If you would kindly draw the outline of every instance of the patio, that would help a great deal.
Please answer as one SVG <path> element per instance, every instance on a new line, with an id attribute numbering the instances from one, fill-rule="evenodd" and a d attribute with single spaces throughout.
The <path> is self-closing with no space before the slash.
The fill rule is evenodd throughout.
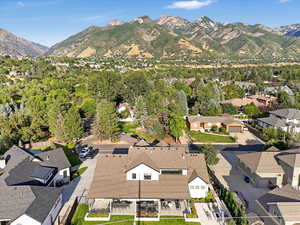
<path id="1" fill-rule="evenodd" d="M 220 211 L 218 207 L 213 203 L 195 203 L 196 210 L 199 218 L 199 220 L 201 223 L 202 224 L 219 225 L 223 225 L 224 219 L 224 212 Z"/>
<path id="2" fill-rule="evenodd" d="M 159 218 L 159 202 L 157 201 L 137 201 L 136 204 L 136 218 Z"/>
<path id="3" fill-rule="evenodd" d="M 89 213 L 97 214 L 104 213 L 110 213 L 111 211 L 111 201 L 109 200 L 99 200 L 97 199 L 95 200 L 90 204 Z"/>
<path id="4" fill-rule="evenodd" d="M 161 200 L 160 203 L 161 205 L 160 216 L 183 216 L 185 211 L 186 211 L 188 207 L 187 206 L 187 202 L 184 200 Z"/>
<path id="5" fill-rule="evenodd" d="M 111 215 L 135 215 L 136 203 L 135 201 L 129 201 L 113 200 L 112 205 L 112 210 Z"/>

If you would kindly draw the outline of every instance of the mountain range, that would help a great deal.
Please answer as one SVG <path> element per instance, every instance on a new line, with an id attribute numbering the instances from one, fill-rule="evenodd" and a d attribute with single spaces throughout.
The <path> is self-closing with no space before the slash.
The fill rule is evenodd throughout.
<path id="1" fill-rule="evenodd" d="M 28 55 L 37 56 L 43 55 L 47 52 L 48 48 L 39 44 L 28 41 L 13 34 L 5 30 L 1 29 L 0 30 L 0 55 L 9 55 L 16 56 L 20 57 Z"/>
<path id="2" fill-rule="evenodd" d="M 295 37 L 300 37 L 300 24 L 292 24 L 294 25 L 282 26 L 277 29 L 277 30 L 285 35 Z"/>
<path id="3" fill-rule="evenodd" d="M 207 17 L 201 17 L 193 22 L 180 17 L 170 16 L 163 16 L 157 20 L 153 20 L 147 16 L 143 16 L 135 19 L 129 22 L 125 22 L 114 20 L 104 27 L 92 26 L 82 31 L 51 47 L 45 55 L 56 56 L 83 57 L 97 56 L 116 57 L 114 56 L 145 58 L 158 57 L 173 58 L 187 56 L 194 57 L 287 57 L 300 56 L 300 38 L 296 38 L 299 34 L 300 24 L 291 25 L 274 29 L 258 24 L 254 25 L 250 25 L 242 23 L 222 23 L 214 21 Z M 27 54 L 40 55 L 47 49 L 30 42 L 25 42 L 31 44 L 31 51 L 27 49 Z M 15 42 L 15 51 L 24 53 L 24 45 Z M 0 31 L 0 52 L 3 45 Z M 19 46 L 23 49 L 21 52 Z M 10 50 L 13 54 L 14 50 Z"/>

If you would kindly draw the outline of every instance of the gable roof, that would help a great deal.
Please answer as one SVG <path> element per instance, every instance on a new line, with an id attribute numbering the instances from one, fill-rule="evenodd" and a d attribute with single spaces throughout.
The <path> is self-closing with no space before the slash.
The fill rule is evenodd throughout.
<path id="1" fill-rule="evenodd" d="M 258 199 L 259 202 L 267 209 L 269 204 L 272 203 L 287 203 L 298 202 L 300 205 L 300 191 L 293 188 L 289 185 L 286 185 L 281 188 L 276 188 L 267 193 Z M 300 207 L 298 207 L 299 209 L 300 209 Z M 300 210 L 299 212 L 300 215 Z"/>
<path id="2" fill-rule="evenodd" d="M 41 153 L 35 156 L 42 160 L 41 165 L 44 166 L 56 167 L 57 168 L 60 170 L 71 167 L 71 165 L 67 157 L 62 148 L 58 148 L 50 151 L 46 151 Z"/>
<path id="3" fill-rule="evenodd" d="M 270 147 L 264 151 L 268 152 L 280 152 L 280 150 L 274 146 L 272 146 Z"/>
<path id="4" fill-rule="evenodd" d="M 15 146 L 4 154 L 4 158 L 8 161 L 4 169 L 4 173 L 0 176 L 0 219 L 10 219 L 13 221 L 22 215 L 26 214 L 36 220 L 42 223 L 50 212 L 55 202 L 61 194 L 62 190 L 61 188 L 56 188 L 41 186 L 41 184 L 30 177 L 40 165 L 41 161 L 25 150 Z"/>
<path id="5" fill-rule="evenodd" d="M 283 152 L 283 153 L 277 155 L 276 157 L 288 165 L 293 168 L 298 167 L 300 167 L 300 153 Z"/>
<path id="6" fill-rule="evenodd" d="M 154 145 L 157 147 L 167 147 L 170 145 L 163 140 L 160 140 L 159 142 Z"/>
<path id="7" fill-rule="evenodd" d="M 194 169 L 192 173 L 191 174 L 190 179 L 189 177 L 189 182 L 191 182 L 195 179 L 199 177 L 200 179 L 200 176 L 195 169 Z"/>
<path id="8" fill-rule="evenodd" d="M 204 116 L 199 115 L 195 116 L 188 116 L 187 118 L 190 123 L 196 122 L 209 123 L 222 123 L 226 121 L 226 123 L 236 121 L 230 116 Z"/>
<path id="9" fill-rule="evenodd" d="M 291 119 L 295 119 L 300 120 L 300 110 L 292 108 L 289 108 L 285 109 L 281 109 L 269 112 L 271 113 L 269 114 L 271 114 L 285 118 Z"/>
<path id="10" fill-rule="evenodd" d="M 135 146 L 142 147 L 150 146 L 149 145 L 149 143 L 148 143 L 143 139 L 142 138 L 139 142 L 135 143 Z"/>
<path id="11" fill-rule="evenodd" d="M 194 176 L 193 171 L 195 170 L 197 175 L 205 182 L 209 184 L 209 177 L 206 164 L 205 159 L 203 154 L 191 155 L 181 150 L 171 150 L 167 147 L 163 148 L 156 148 L 156 150 L 142 150 L 130 149 L 127 155 L 122 155 L 118 156 L 110 155 L 102 156 L 98 158 L 97 164 L 92 183 L 89 193 L 89 197 L 94 198 L 154 198 L 177 199 L 189 199 L 190 197 L 188 187 L 189 179 Z M 187 175 L 177 175 L 161 174 L 158 181 L 138 181 L 132 180 L 128 181 L 126 178 L 126 171 L 131 167 L 141 164 L 145 159 L 148 160 L 145 164 L 151 164 L 152 167 L 157 167 L 158 170 L 163 169 L 183 169 L 187 170 Z"/>
<path id="12" fill-rule="evenodd" d="M 250 153 L 242 154 L 236 156 L 254 173 L 283 173 L 283 169 L 281 167 L 277 162 L 275 158 L 276 152 L 254 152 Z"/>
<path id="13" fill-rule="evenodd" d="M 135 168 L 140 165 L 143 164 L 159 172 L 160 170 L 160 169 L 153 161 L 145 152 L 142 152 L 138 155 L 130 162 L 129 163 L 126 169 L 126 171 L 128 171 Z"/>
<path id="14" fill-rule="evenodd" d="M 282 127 L 286 127 L 287 125 L 284 121 L 279 118 L 270 117 L 267 117 L 263 118 L 258 118 L 257 121 L 261 121 L 262 122 L 270 125 L 276 127 L 280 128 Z"/>

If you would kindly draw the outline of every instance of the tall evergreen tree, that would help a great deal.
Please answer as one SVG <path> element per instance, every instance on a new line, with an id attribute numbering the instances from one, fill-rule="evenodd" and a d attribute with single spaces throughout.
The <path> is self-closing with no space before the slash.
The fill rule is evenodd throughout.
<path id="1" fill-rule="evenodd" d="M 83 134 L 83 125 L 82 120 L 79 113 L 78 109 L 74 106 L 72 106 L 65 115 L 64 126 L 65 139 L 69 140 L 68 141 L 80 138 Z"/>
<path id="2" fill-rule="evenodd" d="M 95 120 L 93 124 L 92 131 L 93 134 L 102 140 L 108 139 L 110 140 L 117 136 L 119 130 L 118 125 L 118 118 L 115 107 L 114 103 L 110 102 L 106 100 L 102 100 L 98 105 L 96 111 L 96 115 Z"/>
<path id="3" fill-rule="evenodd" d="M 170 116 L 169 121 L 169 127 L 170 133 L 176 140 L 177 141 L 183 134 L 185 126 L 185 123 L 184 119 L 180 116 L 176 114 L 172 113 Z"/>

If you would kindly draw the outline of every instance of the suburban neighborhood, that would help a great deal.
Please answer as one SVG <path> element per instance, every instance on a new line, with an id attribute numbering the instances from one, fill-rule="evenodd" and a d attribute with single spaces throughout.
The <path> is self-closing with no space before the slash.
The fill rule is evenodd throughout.
<path id="1" fill-rule="evenodd" d="M 88 0 L 0 0 L 0 130 L 0 225 L 300 225 L 300 32 L 300 0 L 250 0 L 192 0 L 110 1 Z"/>

